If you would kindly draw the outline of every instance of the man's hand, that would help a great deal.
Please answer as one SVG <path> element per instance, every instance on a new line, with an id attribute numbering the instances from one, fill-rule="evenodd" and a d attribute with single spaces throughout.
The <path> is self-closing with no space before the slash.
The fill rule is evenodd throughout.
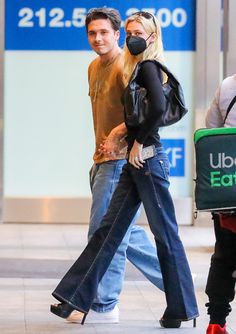
<path id="1" fill-rule="evenodd" d="M 108 136 L 104 142 L 100 146 L 100 151 L 108 158 L 114 158 L 115 155 L 118 154 L 125 152 L 127 144 L 126 143 L 125 138 L 127 131 L 126 127 L 124 123 L 123 123 L 113 129 Z"/>
<path id="2" fill-rule="evenodd" d="M 100 145 L 100 147 L 99 151 L 101 151 L 106 157 L 111 159 L 114 158 L 115 155 L 125 153 L 127 148 L 127 144 L 125 140 L 126 139 L 120 140 L 119 140 L 116 138 L 107 138 L 104 142 L 104 143 Z"/>

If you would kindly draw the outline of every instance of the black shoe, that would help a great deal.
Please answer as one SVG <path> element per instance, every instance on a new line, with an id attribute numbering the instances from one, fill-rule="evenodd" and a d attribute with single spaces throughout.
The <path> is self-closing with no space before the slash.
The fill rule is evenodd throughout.
<path id="1" fill-rule="evenodd" d="M 181 326 L 181 320 L 177 319 L 160 318 L 162 319 L 159 320 L 161 327 L 166 328 L 180 328 Z M 196 327 L 196 318 L 194 318 L 193 321 L 193 327 Z"/>
<path id="2" fill-rule="evenodd" d="M 58 303 L 60 304 L 55 304 L 51 305 L 50 310 L 53 313 L 58 316 L 63 318 L 67 318 L 74 310 L 74 309 L 70 304 L 66 303 Z"/>
<path id="3" fill-rule="evenodd" d="M 50 311 L 54 314 L 65 319 L 68 318 L 75 309 L 70 304 L 66 303 L 61 303 L 57 304 L 52 304 L 50 308 Z M 84 313 L 84 315 L 81 322 L 82 326 L 84 324 L 87 313 Z M 83 313 L 82 311 L 81 313 Z"/>
<path id="4" fill-rule="evenodd" d="M 175 319 L 166 319 L 162 318 L 159 320 L 161 327 L 166 328 L 179 328 L 181 325 L 181 320 Z"/>

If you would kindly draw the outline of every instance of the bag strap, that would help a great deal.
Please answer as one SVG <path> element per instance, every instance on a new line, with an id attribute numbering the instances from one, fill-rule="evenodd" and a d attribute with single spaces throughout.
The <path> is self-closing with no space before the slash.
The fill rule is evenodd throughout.
<path id="1" fill-rule="evenodd" d="M 223 124 L 224 125 L 226 120 L 229 113 L 236 101 L 236 96 L 234 96 L 229 105 L 227 109 Z"/>
<path id="2" fill-rule="evenodd" d="M 167 77 L 170 78 L 170 77 L 176 80 L 177 82 L 178 80 L 176 78 L 165 65 L 160 62 L 156 60 L 153 60 L 162 71 L 166 73 Z"/>
<path id="3" fill-rule="evenodd" d="M 138 62 L 136 66 L 130 79 L 130 83 L 135 80 L 138 74 L 139 68 L 140 70 L 141 64 L 142 64 L 146 62 L 152 62 L 156 64 L 163 72 L 165 72 L 169 80 L 169 78 L 175 79 L 174 80 L 175 82 L 179 84 L 179 82 L 174 75 L 170 71 L 167 67 L 158 61 L 154 59 L 152 60 L 145 60 Z"/>

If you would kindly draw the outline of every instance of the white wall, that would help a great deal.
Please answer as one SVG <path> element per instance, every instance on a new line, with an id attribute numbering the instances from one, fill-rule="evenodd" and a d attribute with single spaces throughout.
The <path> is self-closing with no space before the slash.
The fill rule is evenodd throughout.
<path id="1" fill-rule="evenodd" d="M 70 52 L 53 52 L 5 51 L 5 128 L 4 151 L 4 194 L 6 201 L 12 198 L 16 199 L 59 198 L 77 198 L 83 200 L 90 197 L 88 174 L 92 161 L 94 142 L 90 103 L 88 95 L 87 74 L 88 65 L 95 56 L 93 52 L 88 51 Z M 184 88 L 187 103 L 190 108 L 190 113 L 177 125 L 164 129 L 161 133 L 163 138 L 185 138 L 186 145 L 185 177 L 174 177 L 171 181 L 171 193 L 178 198 L 188 198 L 188 220 L 191 224 L 192 208 L 189 198 L 192 194 L 192 134 L 193 86 L 194 52 L 166 52 L 167 63 L 170 68 L 178 77 Z M 19 216 L 14 206 L 6 205 L 5 219 L 11 222 L 11 212 Z M 89 205 L 85 208 L 88 212 Z"/>
<path id="2" fill-rule="evenodd" d="M 87 81 L 87 66 L 94 56 L 92 52 L 11 52 L 5 53 L 5 163 L 4 190 L 5 196 L 21 196 L 25 197 L 32 196 L 90 196 L 87 173 L 92 161 L 92 154 L 94 141 Z"/>

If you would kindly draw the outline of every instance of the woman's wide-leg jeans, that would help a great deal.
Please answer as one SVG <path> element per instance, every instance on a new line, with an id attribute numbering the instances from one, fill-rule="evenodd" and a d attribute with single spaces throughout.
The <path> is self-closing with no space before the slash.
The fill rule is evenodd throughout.
<path id="1" fill-rule="evenodd" d="M 117 187 L 113 196 L 107 213 L 103 219 L 102 225 L 95 233 L 85 249 L 77 260 L 69 270 L 58 285 L 52 295 L 60 301 L 64 301 L 70 304 L 76 309 L 86 313 L 89 311 L 97 290 L 98 284 L 109 265 L 129 226 L 133 219 L 141 202 L 143 203 L 151 230 L 154 235 L 159 259 L 162 272 L 167 303 L 167 307 L 163 316 L 169 318 L 186 320 L 194 318 L 199 315 L 193 285 L 192 278 L 182 243 L 178 235 L 178 229 L 176 221 L 172 199 L 168 190 L 169 184 L 168 180 L 169 164 L 166 154 L 159 148 L 156 156 L 146 161 L 143 168 L 137 169 L 130 164 L 125 165 Z"/>

